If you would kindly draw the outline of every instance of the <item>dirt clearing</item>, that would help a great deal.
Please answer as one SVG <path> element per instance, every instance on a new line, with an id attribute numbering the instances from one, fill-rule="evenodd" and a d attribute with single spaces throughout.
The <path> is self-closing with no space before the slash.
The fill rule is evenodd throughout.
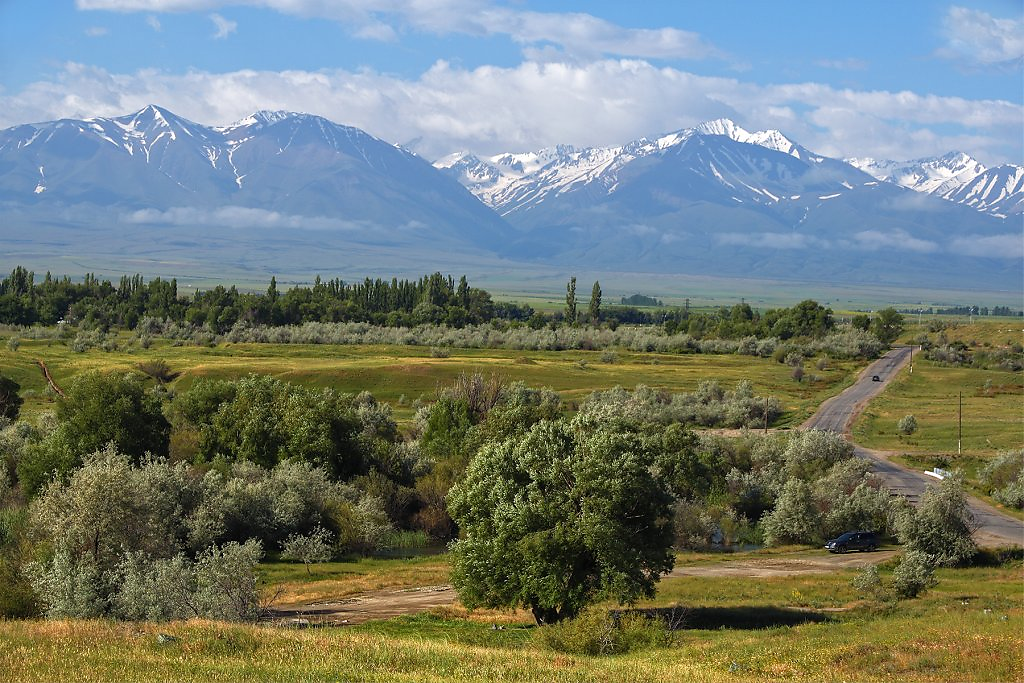
<path id="1" fill-rule="evenodd" d="M 280 606 L 272 610 L 271 617 L 278 624 L 295 627 L 355 625 L 369 621 L 419 613 L 453 605 L 458 599 L 451 585 L 436 585 L 423 587 L 374 591 L 339 600 Z M 758 578 L 829 572 L 860 568 L 889 560 L 897 554 L 897 550 L 883 550 L 867 553 L 825 554 L 818 556 L 751 558 L 713 563 L 677 566 L 665 577 L 721 577 Z"/>

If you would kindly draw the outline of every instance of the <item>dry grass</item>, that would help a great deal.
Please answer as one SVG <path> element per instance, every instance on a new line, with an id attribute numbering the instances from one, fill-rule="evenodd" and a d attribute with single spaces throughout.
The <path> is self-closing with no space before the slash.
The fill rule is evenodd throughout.
<path id="1" fill-rule="evenodd" d="M 442 555 L 401 562 L 382 560 L 362 560 L 358 562 L 339 562 L 318 564 L 311 567 L 311 575 L 307 576 L 301 564 L 278 562 L 260 564 L 262 580 L 267 595 L 277 595 L 276 604 L 292 605 L 340 599 L 359 594 L 389 589 L 409 588 L 444 584 L 448 582 L 449 568 L 447 561 Z"/>

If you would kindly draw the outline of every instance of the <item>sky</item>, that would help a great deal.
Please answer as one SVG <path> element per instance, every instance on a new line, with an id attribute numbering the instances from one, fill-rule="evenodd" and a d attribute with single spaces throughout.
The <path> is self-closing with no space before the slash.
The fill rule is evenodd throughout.
<path id="1" fill-rule="evenodd" d="M 613 0 L 0 0 L 0 127 L 57 119 L 124 115 L 153 103 L 204 125 L 226 125 L 260 109 L 308 112 L 359 128 L 432 159 L 457 151 L 491 154 L 535 150 L 558 144 L 582 146 L 615 145 L 727 116 L 749 130 L 777 129 L 809 149 L 831 156 L 906 160 L 965 150 L 987 165 L 1024 162 L 1024 0 L 928 1 L 861 0 L 857 2 Z"/>

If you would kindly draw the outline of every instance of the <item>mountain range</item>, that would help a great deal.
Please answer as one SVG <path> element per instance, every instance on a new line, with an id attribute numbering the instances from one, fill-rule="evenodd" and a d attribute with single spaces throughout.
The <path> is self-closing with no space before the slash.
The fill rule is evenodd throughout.
<path id="1" fill-rule="evenodd" d="M 431 164 L 406 150 L 358 130 L 313 115 L 263 111 L 225 127 L 205 127 L 153 105 L 126 116 L 28 124 L 0 131 L 0 208 L 6 261 L 43 253 L 84 265 L 114 254 L 146 271 L 155 263 L 186 270 L 331 273 L 401 267 L 414 273 L 472 263 L 486 269 L 505 266 L 697 274 L 816 281 L 1018 290 L 1021 282 L 1021 221 L 1024 210 L 1024 169 L 1009 164 L 989 169 L 963 153 L 909 162 L 830 158 L 813 152 L 778 131 L 749 132 L 725 119 L 613 147 L 583 148 L 562 145 L 535 152 L 493 155 L 452 154 Z"/>

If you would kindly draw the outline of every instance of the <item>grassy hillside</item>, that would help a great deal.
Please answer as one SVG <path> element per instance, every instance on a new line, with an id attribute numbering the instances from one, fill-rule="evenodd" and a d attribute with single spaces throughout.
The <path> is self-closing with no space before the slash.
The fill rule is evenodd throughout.
<path id="1" fill-rule="evenodd" d="M 849 585 L 856 571 L 758 579 L 715 577 L 669 578 L 662 582 L 658 597 L 645 606 L 681 606 L 685 618 L 671 645 L 612 656 L 564 655 L 542 647 L 525 613 L 468 612 L 458 607 L 437 609 L 430 613 L 347 627 L 300 630 L 199 621 L 167 624 L 148 623 L 0 621 L 0 665 L 12 681 L 174 680 L 179 681 L 251 680 L 466 681 L 776 681 L 858 681 L 1020 680 L 1024 674 L 1024 612 L 1020 598 L 1021 566 L 1019 561 L 999 568 L 939 569 L 939 585 L 917 600 L 885 604 L 862 600 Z M 157 635 L 172 634 L 177 640 L 160 643 Z"/>

